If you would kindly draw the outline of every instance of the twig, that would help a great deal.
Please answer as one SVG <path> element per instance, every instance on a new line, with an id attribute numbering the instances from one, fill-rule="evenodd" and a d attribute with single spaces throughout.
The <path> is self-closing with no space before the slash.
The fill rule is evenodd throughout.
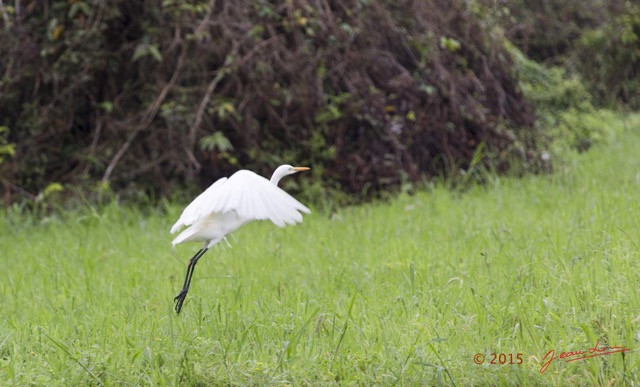
<path id="1" fill-rule="evenodd" d="M 154 119 L 161 105 L 169 91 L 175 84 L 177 80 L 185 59 L 188 45 L 186 44 L 182 46 L 182 50 L 178 59 L 175 69 L 169 82 L 165 84 L 162 90 L 152 105 L 146 111 L 142 120 L 130 134 L 125 142 L 114 156 L 106 169 L 102 179 L 103 182 L 108 181 L 114 169 L 131 145 L 133 141 L 140 131 L 148 126 Z"/>
<path id="2" fill-rule="evenodd" d="M 20 192 L 20 193 L 26 197 L 27 197 L 32 200 L 35 200 L 36 197 L 37 196 L 27 191 L 19 186 L 15 184 L 14 184 L 8 180 L 2 179 L 0 179 L 0 182 L 6 186 Z"/>
<path id="3" fill-rule="evenodd" d="M 194 121 L 190 129 L 189 136 L 189 148 L 193 148 L 195 144 L 196 132 L 200 125 L 206 108 L 210 100 L 211 96 L 218 84 L 226 74 L 227 67 L 223 67 L 222 69 L 218 70 L 216 75 L 209 84 L 205 93 L 205 94 L 198 107 Z"/>
<path id="4" fill-rule="evenodd" d="M 148 109 L 142 122 L 135 128 L 126 141 L 114 156 L 106 169 L 102 179 L 103 182 L 109 179 L 115 167 L 128 149 L 141 130 L 147 127 L 152 121 L 170 89 L 174 86 L 178 78 L 179 73 L 183 66 L 189 44 L 186 43 L 182 46 L 180 55 L 173 74 L 169 82 L 165 85 L 152 106 Z M 194 33 L 196 36 L 201 33 L 209 19 L 215 6 L 216 0 L 211 0 L 210 6 L 206 16 L 198 26 Z M 217 83 L 210 86 L 212 93 Z M 201 103 L 201 106 L 206 105 Z M 204 111 L 204 106 L 201 110 Z M 200 121 L 197 121 L 199 126 Z M 195 134 L 192 135 L 195 139 Z M 193 133 L 196 131 L 192 129 Z M 208 98 L 206 102 L 208 103 Z"/>
<path id="5" fill-rule="evenodd" d="M 3 19 L 5 24 L 5 29 L 9 30 L 10 22 L 9 17 L 4 4 L 3 1 L 4 0 L 0 0 L 0 11 L 2 14 Z"/>
<path id="6" fill-rule="evenodd" d="M 232 61 L 216 71 L 216 76 L 211 80 L 203 97 L 198 107 L 194 121 L 190 129 L 188 146 L 192 149 L 195 144 L 196 133 L 202 121 L 206 107 L 209 103 L 210 99 L 218 84 L 232 68 L 236 68 L 248 61 L 255 53 L 264 47 L 272 43 L 280 37 L 274 36 L 265 40 L 264 40 L 257 44 L 246 54 L 238 61 Z M 238 46 L 235 45 L 228 57 L 234 57 L 238 50 Z"/>
<path id="7" fill-rule="evenodd" d="M 201 168 L 201 165 L 197 160 L 191 148 L 185 146 L 185 152 L 187 156 L 187 157 L 195 167 L 197 171 L 198 170 Z"/>

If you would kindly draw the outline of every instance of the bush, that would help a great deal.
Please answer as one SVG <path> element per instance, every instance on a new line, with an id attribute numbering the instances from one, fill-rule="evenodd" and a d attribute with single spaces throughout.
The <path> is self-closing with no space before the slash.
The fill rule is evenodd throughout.
<path id="1" fill-rule="evenodd" d="M 479 1 L 504 29 L 506 37 L 512 42 L 529 58 L 550 67 L 557 66 L 564 68 L 567 73 L 581 75 L 581 81 L 586 83 L 586 89 L 594 96 L 593 101 L 597 106 L 614 107 L 622 106 L 632 109 L 640 108 L 640 6 L 635 2 L 624 0 L 550 0 L 530 1 L 518 0 L 498 3 L 487 0 Z"/>
<path id="2" fill-rule="evenodd" d="M 525 57 L 523 53 L 514 46 L 507 44 L 507 48 L 512 54 L 517 64 L 522 89 L 529 100 L 534 104 L 538 118 L 536 124 L 540 132 L 545 133 L 547 145 L 555 157 L 561 157 L 566 153 L 572 151 L 585 151 L 595 144 L 610 142 L 623 131 L 624 126 L 623 119 L 620 114 L 606 109 L 597 109 L 592 102 L 592 97 L 580 75 L 569 75 L 564 68 L 557 66 L 546 67 Z"/>
<path id="3" fill-rule="evenodd" d="M 531 107 L 520 91 L 510 55 L 505 51 L 502 37 L 492 34 L 462 0 L 394 1 L 254 1 L 220 2 L 157 0 L 112 2 L 77 0 L 33 2 L 19 10 L 6 7 L 0 46 L 2 56 L 11 60 L 1 62 L 0 125 L 8 128 L 8 143 L 15 144 L 15 157 L 0 165 L 6 201 L 23 192 L 38 193 L 51 182 L 84 187 L 109 186 L 120 193 L 139 192 L 155 197 L 168 195 L 197 178 L 202 186 L 243 166 L 268 175 L 280 162 L 310 164 L 315 171 L 300 181 L 315 197 L 330 196 L 326 190 L 346 191 L 356 201 L 433 175 L 452 175 L 469 167 L 481 143 L 489 156 L 475 161 L 504 172 L 513 162 L 529 169 L 538 158 L 537 132 Z"/>
<path id="4" fill-rule="evenodd" d="M 598 28 L 584 32 L 578 42 L 576 49 L 573 54 L 573 62 L 584 78 L 600 104 L 608 106 L 615 106 L 620 103 L 634 111 L 640 109 L 640 7 L 637 3 L 627 2 L 624 12 Z"/>
<path id="5" fill-rule="evenodd" d="M 576 44 L 584 32 L 606 23 L 621 12 L 624 7 L 625 0 L 539 0 L 535 1 L 517 0 L 498 2 L 491 0 L 480 0 L 480 3 L 489 8 L 492 13 L 504 30 L 508 39 L 512 42 L 528 57 L 537 62 L 545 63 L 549 65 L 563 65 L 576 48 Z"/>

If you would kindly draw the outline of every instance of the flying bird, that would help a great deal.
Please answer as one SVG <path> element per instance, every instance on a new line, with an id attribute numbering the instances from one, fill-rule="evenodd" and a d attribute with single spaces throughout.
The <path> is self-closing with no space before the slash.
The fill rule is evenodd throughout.
<path id="1" fill-rule="evenodd" d="M 215 182 L 187 206 L 171 229 L 172 235 L 187 226 L 172 242 L 172 246 L 185 242 L 204 242 L 203 246 L 189 261 L 183 288 L 175 298 L 175 310 L 179 315 L 189 289 L 195 266 L 206 251 L 242 226 L 254 220 L 270 220 L 279 227 L 283 227 L 287 224 L 291 225 L 302 222 L 302 213 L 310 214 L 309 209 L 276 185 L 282 177 L 311 169 L 307 167 L 294 167 L 290 165 L 282 165 L 275 170 L 270 180 L 248 170 L 239 170 L 229 178 L 223 177 Z"/>

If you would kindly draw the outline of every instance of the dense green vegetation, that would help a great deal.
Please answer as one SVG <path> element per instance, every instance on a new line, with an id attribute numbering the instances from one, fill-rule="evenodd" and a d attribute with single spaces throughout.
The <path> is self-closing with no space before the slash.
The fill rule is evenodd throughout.
<path id="1" fill-rule="evenodd" d="M 636 109 L 640 108 L 640 95 L 638 83 L 640 79 L 640 4 L 634 1 L 624 0 L 547 0 L 537 1 L 516 0 L 502 3 L 496 8 L 493 1 L 483 1 L 494 11 L 493 15 L 499 20 L 498 24 L 502 26 L 507 37 L 526 55 L 539 63 L 560 66 L 581 78 L 598 103 L 609 107 L 622 105 L 628 108 Z"/>
<path id="2" fill-rule="evenodd" d="M 0 47 L 10 59 L 2 68 L 4 75 L 0 97 L 0 125 L 15 150 L 11 161 L 0 165 L 7 200 L 39 192 L 51 181 L 90 189 L 98 180 L 116 191 L 164 195 L 197 178 L 206 183 L 241 167 L 268 173 L 282 162 L 311 164 L 317 173 L 308 180 L 316 185 L 305 191 L 336 189 L 363 196 L 397 186 L 404 180 L 415 181 L 468 166 L 479 143 L 494 154 L 495 165 L 504 169 L 515 152 L 514 141 L 524 150 L 537 151 L 535 134 L 530 133 L 534 117 L 518 86 L 501 40 L 492 36 L 462 1 L 384 2 L 358 1 L 240 1 L 232 4 L 212 1 L 77 1 L 40 2 L 20 11 L 7 12 Z"/>
<path id="3" fill-rule="evenodd" d="M 180 317 L 174 314 L 172 300 L 181 285 L 186 261 L 198 246 L 180 246 L 172 257 L 167 230 L 182 209 L 174 204 L 146 213 L 114 203 L 103 208 L 39 218 L 15 209 L 0 212 L 0 244 L 5 258 L 0 276 L 2 315 L 0 319 L 0 382 L 16 385 L 184 385 L 343 384 L 570 385 L 619 385 L 640 383 L 638 350 L 640 266 L 640 205 L 637 199 L 640 182 L 638 115 L 625 120 L 628 127 L 613 143 L 569 156 L 553 175 L 518 178 L 487 176 L 484 184 L 460 193 L 441 183 L 415 195 L 402 195 L 391 202 L 343 209 L 329 215 L 316 211 L 299 226 L 280 229 L 266 223 L 251 224 L 231 238 L 232 248 L 221 246 L 208 253 L 198 266 L 190 296 Z M 597 344 L 610 347 L 623 346 L 634 351 L 567 363 L 557 359 L 541 374 L 542 358 L 549 352 L 587 350 Z M 522 354 L 522 364 L 491 365 L 492 353 Z M 486 355 L 485 363 L 477 366 L 473 360 L 477 352 Z"/>
<path id="4" fill-rule="evenodd" d="M 463 1 L 327 1 L 301 0 L 216 2 L 208 0 L 147 0 L 143 1 L 54 0 L 33 2 L 2 1 L 0 7 L 0 112 L 0 185 L 3 203 L 34 202 L 43 192 L 63 188 L 63 199 L 114 193 L 131 201 L 161 199 L 189 189 L 196 192 L 218 177 L 246 167 L 266 175 L 282 162 L 312 165 L 314 172 L 297 187 L 289 185 L 313 201 L 358 202 L 436 176 L 459 177 L 479 165 L 500 173 L 511 170 L 540 172 L 550 170 L 549 151 L 556 160 L 569 147 L 585 148 L 599 138 L 599 121 L 583 127 L 581 116 L 606 117 L 600 107 L 636 109 L 639 104 L 640 10 L 635 2 L 621 0 Z"/>

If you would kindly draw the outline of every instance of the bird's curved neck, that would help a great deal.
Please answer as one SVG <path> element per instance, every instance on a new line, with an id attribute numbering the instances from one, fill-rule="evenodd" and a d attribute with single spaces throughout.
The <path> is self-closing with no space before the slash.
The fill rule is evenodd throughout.
<path id="1" fill-rule="evenodd" d="M 274 173 L 270 180 L 271 183 L 277 186 L 280 180 L 283 176 L 275 172 Z"/>

